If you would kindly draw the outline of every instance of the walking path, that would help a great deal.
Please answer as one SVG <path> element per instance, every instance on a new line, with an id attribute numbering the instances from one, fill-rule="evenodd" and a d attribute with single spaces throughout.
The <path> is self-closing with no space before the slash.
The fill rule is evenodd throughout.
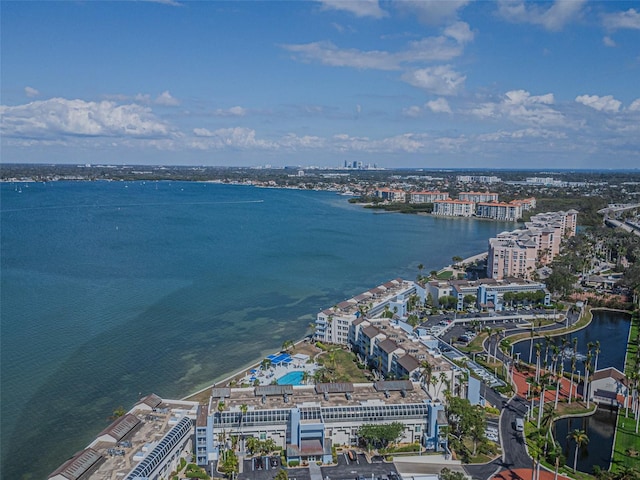
<path id="1" fill-rule="evenodd" d="M 529 389 L 530 385 L 527 381 L 527 379 L 535 377 L 535 372 L 527 373 L 514 370 L 513 373 L 513 379 L 516 385 L 517 393 L 521 398 L 527 398 L 527 393 Z M 571 383 L 570 379 L 564 378 L 561 381 L 561 386 L 559 394 L 559 401 L 568 400 L 569 391 Z M 556 391 L 547 389 L 544 398 L 545 403 L 551 401 L 555 401 Z M 577 392 L 577 385 L 575 381 L 572 390 L 572 400 L 577 397 L 582 398 Z M 540 399 L 538 394 L 535 398 L 536 402 Z M 556 386 L 556 380 L 552 383 Z"/>
<path id="2" fill-rule="evenodd" d="M 532 477 L 533 470 L 528 468 L 516 469 L 502 471 L 492 477 L 492 480 L 533 480 L 533 475 Z M 539 478 L 536 474 L 536 478 L 540 480 L 554 480 L 554 473 L 541 468 L 539 474 Z M 558 479 L 568 480 L 570 478 L 559 474 Z"/>

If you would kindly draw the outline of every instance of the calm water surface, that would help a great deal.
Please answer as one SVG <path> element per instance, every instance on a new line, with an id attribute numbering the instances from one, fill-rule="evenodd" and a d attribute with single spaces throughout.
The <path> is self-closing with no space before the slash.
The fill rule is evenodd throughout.
<path id="1" fill-rule="evenodd" d="M 577 339 L 577 351 L 580 356 L 576 363 L 576 371 L 580 371 L 583 376 L 585 370 L 582 358 L 586 356 L 589 343 L 600 342 L 600 350 L 597 367 L 599 369 L 610 367 L 614 367 L 623 372 L 627 344 L 631 320 L 630 315 L 623 312 L 600 310 L 593 310 L 593 321 L 585 328 L 564 336 L 551 337 L 552 343 L 562 348 L 563 337 L 567 340 L 566 346 L 573 350 L 573 338 Z M 531 341 L 525 340 L 514 345 L 514 353 L 520 353 L 521 360 L 528 361 Z M 544 357 L 546 349 L 546 343 L 544 339 L 534 339 L 534 344 L 541 344 L 541 363 L 544 363 Z M 565 361 L 565 371 L 571 371 L 571 362 L 569 356 Z M 593 348 L 592 369 L 595 365 L 595 348 Z M 532 355 L 532 363 L 536 362 L 535 346 Z M 548 352 L 548 364 L 551 364 L 551 348 Z"/>
<path id="2" fill-rule="evenodd" d="M 128 408 L 143 394 L 154 392 L 168 398 L 182 397 L 279 348 L 284 340 L 302 338 L 319 310 L 395 277 L 415 278 L 421 262 L 427 272 L 450 263 L 453 255 L 465 257 L 486 250 L 488 238 L 514 225 L 480 221 L 378 213 L 349 204 L 345 198 L 331 193 L 267 189 L 199 183 L 161 182 L 55 182 L 44 184 L 0 184 L 1 216 L 1 454 L 3 478 L 42 478 L 86 444 L 109 423 L 107 419 L 120 404 Z"/>
<path id="3" fill-rule="evenodd" d="M 597 465 L 604 470 L 608 470 L 613 444 L 613 438 L 616 424 L 617 414 L 615 409 L 599 408 L 594 415 L 586 417 L 561 419 L 556 422 L 554 428 L 554 436 L 563 448 L 563 452 L 566 458 L 566 464 L 572 468 L 575 454 L 575 441 L 567 439 L 567 435 L 575 429 L 584 430 L 589 438 L 588 444 L 581 446 L 578 452 L 577 470 L 593 474 L 593 467 Z"/>

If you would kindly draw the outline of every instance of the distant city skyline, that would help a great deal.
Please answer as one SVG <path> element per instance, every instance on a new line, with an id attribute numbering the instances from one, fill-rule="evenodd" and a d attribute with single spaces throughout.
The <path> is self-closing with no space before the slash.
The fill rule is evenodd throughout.
<path id="1" fill-rule="evenodd" d="M 129 2 L 36 2 L 4 1 L 0 4 L 1 56 L 0 146 L 2 163 L 149 164 L 255 166 L 313 165 L 336 168 L 355 161 L 387 168 L 625 169 L 640 166 L 640 2 L 586 1 L 525 2 L 521 1 L 472 2 L 465 0 L 435 1 L 192 2 L 161 0 Z"/>

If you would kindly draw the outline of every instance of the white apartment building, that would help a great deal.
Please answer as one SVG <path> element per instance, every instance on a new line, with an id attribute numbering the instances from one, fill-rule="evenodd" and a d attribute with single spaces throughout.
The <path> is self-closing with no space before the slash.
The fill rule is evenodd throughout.
<path id="1" fill-rule="evenodd" d="M 459 200 L 467 201 L 475 203 L 484 202 L 498 202 L 498 194 L 489 192 L 460 192 L 458 196 Z"/>
<path id="2" fill-rule="evenodd" d="M 152 394 L 143 398 L 127 413 L 110 424 L 83 450 L 64 463 L 48 476 L 48 480 L 69 480 L 88 477 L 92 480 L 109 480 L 115 478 L 126 480 L 158 480 L 169 477 L 171 473 L 177 470 L 181 457 L 190 462 L 194 450 L 194 423 L 203 410 L 197 402 L 178 400 L 166 400 Z M 207 455 L 202 455 L 200 459 L 205 459 Z"/>
<path id="3" fill-rule="evenodd" d="M 529 279 L 531 275 L 535 270 L 538 253 L 538 242 L 524 231 L 518 230 L 513 232 L 505 232 L 500 234 L 495 238 L 489 239 L 489 248 L 487 262 L 487 273 L 490 278 L 498 279 L 502 279 L 506 277 L 513 277 Z"/>
<path id="4" fill-rule="evenodd" d="M 397 203 L 402 203 L 406 201 L 406 192 L 402 190 L 396 189 L 383 188 L 375 190 L 375 196 L 382 199 L 386 201 Z"/>
<path id="5" fill-rule="evenodd" d="M 532 210 L 536 208 L 536 201 L 535 197 L 529 197 L 531 198 L 521 199 L 515 199 L 508 203 L 512 204 L 519 205 L 521 206 L 523 211 L 527 211 Z"/>
<path id="6" fill-rule="evenodd" d="M 516 221 L 522 217 L 523 208 L 520 204 L 497 202 L 481 202 L 476 204 L 476 216 L 482 218 L 488 218 L 503 221 Z"/>
<path id="7" fill-rule="evenodd" d="M 490 278 L 499 279 L 507 277 L 515 277 L 528 279 L 535 269 L 538 262 L 543 265 L 550 263 L 560 251 L 561 240 L 575 235 L 577 224 L 577 210 L 568 210 L 570 211 L 549 212 L 533 216 L 530 221 L 525 223 L 526 229 L 516 230 L 512 232 L 504 232 L 489 240 L 489 247 L 487 263 L 487 274 Z"/>
<path id="8" fill-rule="evenodd" d="M 432 203 L 438 200 L 448 200 L 450 195 L 446 192 L 432 191 L 424 191 L 422 192 L 410 192 L 410 203 Z"/>
<path id="9" fill-rule="evenodd" d="M 230 443 L 222 438 L 234 436 L 257 438 L 261 440 L 271 439 L 285 452 L 287 461 L 332 463 L 332 445 L 358 446 L 358 428 L 366 424 L 401 422 L 405 427 L 400 442 L 407 443 L 417 442 L 429 449 L 439 450 L 444 441 L 439 430 L 447 424 L 443 404 L 431 402 L 419 384 L 408 381 L 380 381 L 372 384 L 328 383 L 311 386 L 274 385 L 245 388 L 213 388 L 206 430 L 207 458 L 217 458 L 221 450 L 229 448 Z M 224 401 L 226 411 L 218 412 L 216 406 L 218 401 Z M 241 411 L 244 404 L 246 412 Z"/>
<path id="10" fill-rule="evenodd" d="M 456 177 L 456 181 L 463 183 L 482 183 L 489 184 L 502 182 L 500 178 L 496 176 L 486 176 L 482 175 L 478 176 L 474 175 L 460 175 Z"/>
<path id="11" fill-rule="evenodd" d="M 461 200 L 438 200 L 433 202 L 434 206 L 433 214 L 441 216 L 455 216 L 470 217 L 474 215 L 474 202 Z"/>
<path id="12" fill-rule="evenodd" d="M 354 321 L 365 316 L 372 318 L 378 316 L 387 310 L 401 317 L 406 317 L 407 311 L 407 304 L 411 296 L 417 295 L 422 303 L 425 299 L 425 289 L 414 282 L 400 279 L 396 279 L 369 290 L 318 313 L 316 318 L 314 338 L 320 342 L 347 345 L 349 340 L 349 330 Z"/>

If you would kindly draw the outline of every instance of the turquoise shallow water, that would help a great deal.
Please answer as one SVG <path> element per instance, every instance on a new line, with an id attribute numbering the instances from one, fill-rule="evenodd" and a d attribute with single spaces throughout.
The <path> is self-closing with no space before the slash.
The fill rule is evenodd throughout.
<path id="1" fill-rule="evenodd" d="M 200 183 L 158 182 L 55 182 L 20 184 L 21 194 L 14 184 L 0 184 L 1 216 L 1 452 L 3 478 L 41 478 L 90 441 L 108 423 L 107 419 L 118 405 L 131 406 L 141 394 L 153 392 L 166 397 L 182 397 L 279 348 L 284 340 L 302 338 L 318 311 L 394 277 L 414 278 L 421 262 L 427 272 L 450 262 L 453 255 L 465 257 L 485 250 L 489 236 L 513 226 L 482 221 L 377 213 L 349 204 L 345 198 L 331 193 L 268 189 Z"/>

